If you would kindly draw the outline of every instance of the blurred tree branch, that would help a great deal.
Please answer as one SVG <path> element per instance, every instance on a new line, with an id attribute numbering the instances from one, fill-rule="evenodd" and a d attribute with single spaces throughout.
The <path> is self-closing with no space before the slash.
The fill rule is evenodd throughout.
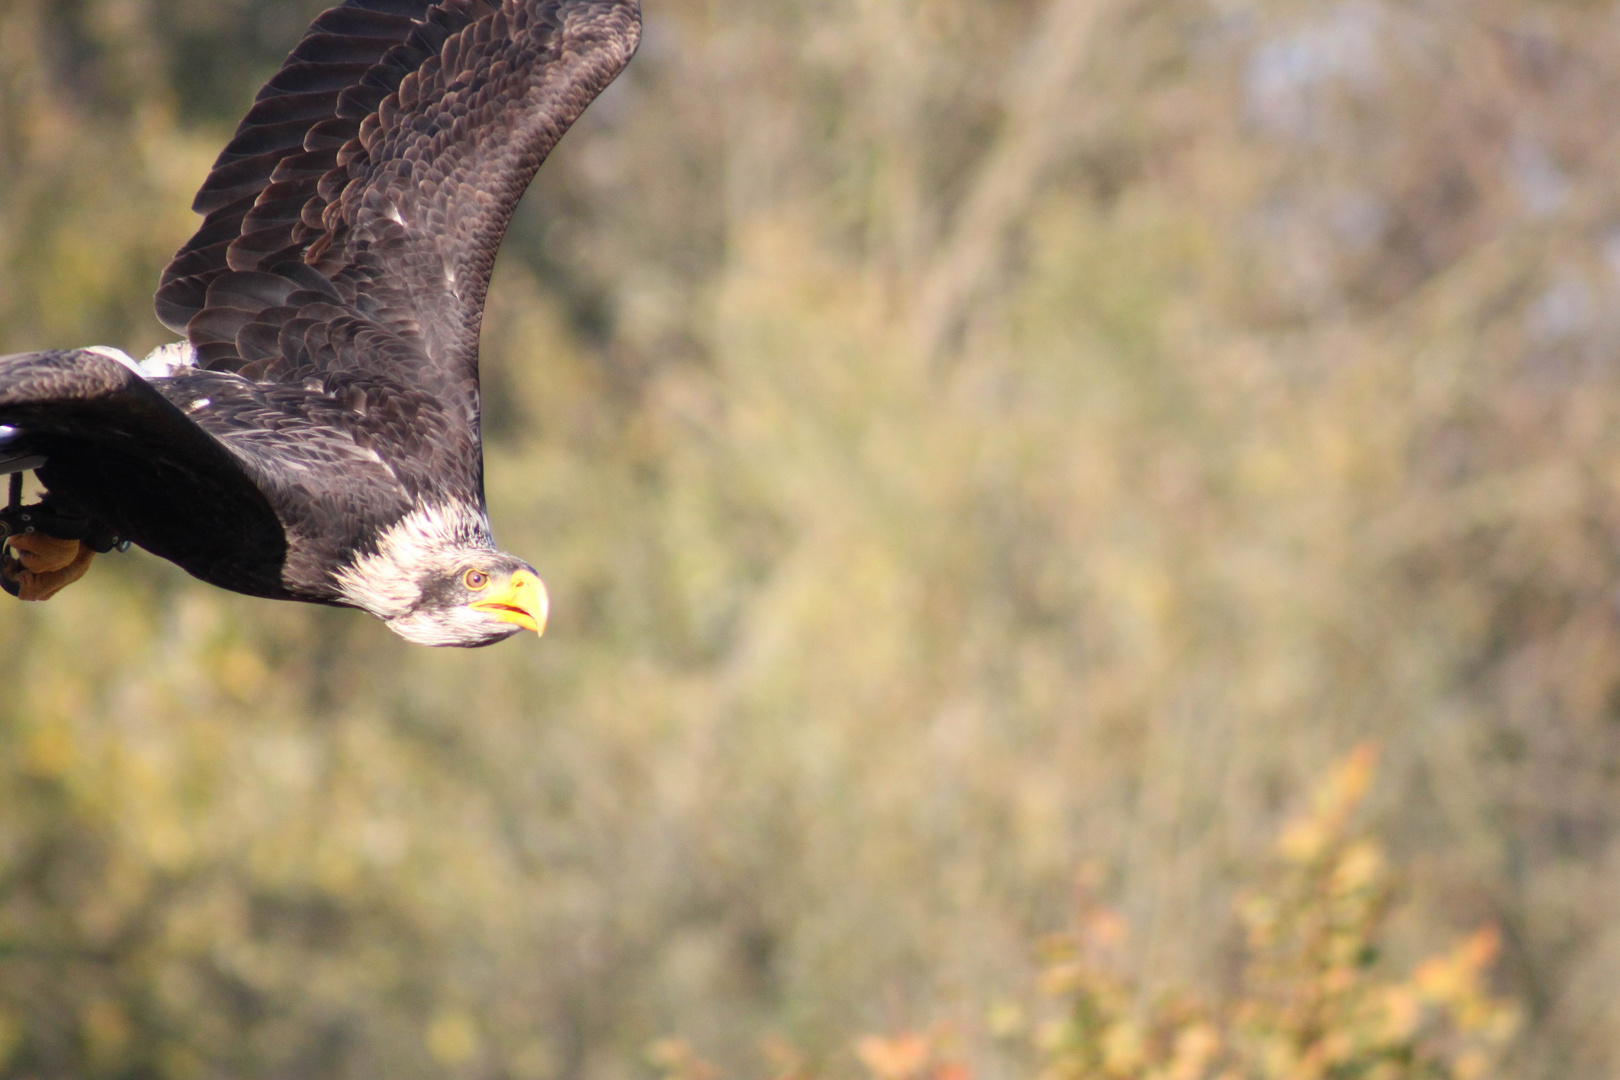
<path id="1" fill-rule="evenodd" d="M 924 356 L 937 359 L 969 322 L 974 304 L 993 288 L 1006 263 L 1006 250 L 1014 232 L 1025 218 L 1039 186 L 1055 163 L 1073 146 L 1080 130 L 1075 82 L 1091 55 L 1096 30 L 1110 0 L 1051 0 L 1007 77 L 1003 126 L 928 267 L 917 291 L 911 320 L 915 337 Z"/>

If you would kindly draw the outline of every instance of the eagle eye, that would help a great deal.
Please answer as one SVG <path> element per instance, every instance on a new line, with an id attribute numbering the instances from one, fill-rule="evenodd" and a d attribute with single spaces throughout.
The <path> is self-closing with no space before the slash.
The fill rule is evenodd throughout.
<path id="1" fill-rule="evenodd" d="M 463 580 L 467 588 L 476 591 L 486 588 L 490 581 L 489 575 L 478 569 L 469 569 L 465 572 Z"/>

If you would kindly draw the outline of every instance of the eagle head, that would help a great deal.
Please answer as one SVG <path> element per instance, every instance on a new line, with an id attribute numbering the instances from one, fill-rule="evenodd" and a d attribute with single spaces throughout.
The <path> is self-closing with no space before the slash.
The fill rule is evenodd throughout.
<path id="1" fill-rule="evenodd" d="M 412 642 L 432 646 L 478 647 L 496 643 L 524 630 L 543 635 L 549 612 L 549 596 L 536 570 L 524 561 L 493 547 L 483 512 L 417 511 L 383 533 L 374 548 L 356 558 L 336 574 L 337 587 L 345 604 L 364 609 L 384 620 L 390 629 Z"/>
<path id="2" fill-rule="evenodd" d="M 385 620 L 389 628 L 414 643 L 436 646 L 478 647 L 495 643 L 526 629 L 542 635 L 549 612 L 549 599 L 543 582 L 532 567 L 508 554 L 491 549 L 476 549 L 457 554 L 448 567 L 437 567 L 417 579 L 421 597 L 408 611 Z"/>

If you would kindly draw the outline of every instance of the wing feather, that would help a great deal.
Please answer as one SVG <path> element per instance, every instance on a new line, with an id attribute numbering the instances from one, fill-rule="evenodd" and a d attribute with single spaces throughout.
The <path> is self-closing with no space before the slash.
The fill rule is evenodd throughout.
<path id="1" fill-rule="evenodd" d="M 432 5 L 432 0 L 351 0 L 319 17 L 289 56 L 280 71 L 263 88 L 229 144 L 221 152 L 192 205 L 205 219 L 204 227 L 178 254 L 162 277 L 156 303 L 160 320 L 180 333 L 205 302 L 208 281 L 230 269 L 218 242 L 221 235 L 230 240 L 240 235 L 243 220 L 284 163 L 296 158 L 290 172 L 310 175 L 316 181 L 336 163 L 331 157 L 310 161 L 304 143 L 311 129 L 336 116 L 341 96 L 371 77 L 388 51 L 405 41 Z"/>
<path id="2" fill-rule="evenodd" d="M 186 332 L 203 368 L 305 387 L 313 379 L 335 400 L 366 402 L 377 422 L 375 446 L 408 487 L 482 502 L 477 356 L 482 310 L 494 258 L 515 206 L 545 157 L 584 109 L 628 62 L 640 38 L 638 0 L 350 0 L 321 16 L 263 91 L 202 186 L 194 206 L 206 219 L 165 272 L 155 303 L 162 320 Z M 438 410 L 430 444 L 397 421 L 407 414 L 421 424 L 422 403 Z M 376 403 L 412 401 L 404 411 Z"/>
<path id="3" fill-rule="evenodd" d="M 512 212 L 540 163 L 584 108 L 624 68 L 639 41 L 640 15 L 637 0 L 351 0 L 319 17 L 257 100 L 199 192 L 195 207 L 206 220 L 165 272 L 156 300 L 160 319 L 189 335 L 204 365 L 235 371 L 250 363 L 266 378 L 292 378 L 311 364 L 324 373 L 364 372 L 466 399 L 452 403 L 475 426 L 477 337 L 490 269 Z M 240 274 L 288 276 L 305 267 L 332 285 L 311 310 L 295 309 L 298 323 L 316 322 L 332 300 L 408 348 L 389 348 L 386 371 L 361 352 L 331 353 L 329 336 L 279 333 L 287 297 L 267 294 L 245 304 L 242 286 L 216 287 Z M 270 338 L 291 344 L 283 365 L 262 354 Z"/>
<path id="4" fill-rule="evenodd" d="M 287 553 L 285 535 L 265 495 L 236 458 L 134 371 L 100 353 L 81 349 L 0 357 L 0 423 L 18 428 L 28 448 L 49 458 L 39 474 L 54 496 L 72 501 L 76 492 L 92 493 L 96 515 L 119 534 L 221 586 L 258 595 L 281 595 L 281 569 Z M 197 528 L 200 521 L 212 522 L 212 528 Z"/>

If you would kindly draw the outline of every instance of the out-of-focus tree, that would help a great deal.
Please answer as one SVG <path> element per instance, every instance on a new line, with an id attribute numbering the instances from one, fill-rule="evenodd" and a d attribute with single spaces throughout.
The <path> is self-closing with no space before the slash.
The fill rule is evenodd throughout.
<path id="1" fill-rule="evenodd" d="M 1317 787 L 1311 810 L 1285 827 L 1279 845 L 1282 863 L 1241 905 L 1248 954 L 1225 1001 L 1215 1006 L 1183 988 L 1149 993 L 1119 969 L 1118 958 L 1130 929 L 1115 911 L 1095 900 L 1082 880 L 1075 929 L 1046 942 L 1047 964 L 1038 981 L 1045 1008 L 1004 1001 L 987 1018 L 990 1029 L 1006 1041 L 1030 1043 L 1022 1071 L 1049 1080 L 1325 1080 L 1338 1077 L 1369 1077 L 1381 1080 L 1467 1080 L 1504 1074 L 1501 1052 L 1518 1023 L 1513 1006 L 1492 996 L 1487 985 L 1489 966 L 1499 950 L 1499 934 L 1486 926 L 1449 952 L 1425 958 L 1407 978 L 1390 978 L 1380 963 L 1381 935 L 1393 889 L 1385 855 L 1378 842 L 1359 834 L 1353 820 L 1373 774 L 1376 753 L 1369 744 L 1352 753 Z M 865 1037 L 857 1045 L 858 1055 L 875 1080 L 970 1080 L 972 1067 L 953 1054 L 961 1036 L 944 1026 L 931 1032 Z M 701 1070 L 689 1047 L 666 1043 L 659 1048 L 673 1079 L 700 1080 Z"/>
<path id="2" fill-rule="evenodd" d="M 140 554 L 100 560 L 92 577 L 43 608 L 0 607 L 0 1069 L 12 1076 L 439 1076 L 615 1079 L 635 1072 L 648 1039 L 674 1030 L 731 1076 L 757 1073 L 759 1040 L 778 1036 L 818 1072 L 855 1071 L 848 1037 L 985 1007 L 1031 977 L 1028 942 L 1064 917 L 1079 864 L 1133 929 L 1123 962 L 1136 986 L 1232 987 L 1243 929 L 1230 913 L 1291 796 L 1348 746 L 1377 735 L 1388 764 L 1369 806 L 1410 886 L 1390 925 L 1389 960 L 1401 968 L 1486 921 L 1502 927 L 1501 989 L 1526 1002 L 1512 1068 L 1525 1077 L 1610 1077 L 1619 1063 L 1616 827 L 1620 435 L 1620 207 L 1613 182 L 1620 26 L 1606 5 L 1548 0 L 1296 3 L 1237 0 L 672 0 L 648 4 L 643 52 L 548 164 L 510 235 L 486 321 L 490 499 L 505 546 L 528 553 L 553 585 L 556 620 L 544 643 L 455 655 L 415 651 L 359 616 L 225 597 Z M 187 199 L 248 98 L 320 3 L 288 0 L 8 0 L 0 20 L 0 348 L 157 343 L 147 301 L 161 263 L 188 234 Z M 989 1045 L 969 1048 L 988 1076 L 1013 1066 Z"/>

